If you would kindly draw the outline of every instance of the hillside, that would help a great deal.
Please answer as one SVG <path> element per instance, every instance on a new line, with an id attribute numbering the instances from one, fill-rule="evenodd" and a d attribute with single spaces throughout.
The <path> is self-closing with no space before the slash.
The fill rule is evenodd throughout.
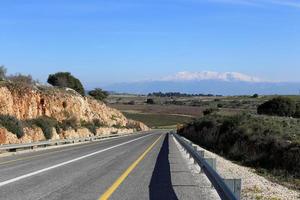
<path id="1" fill-rule="evenodd" d="M 1 116 L 0 123 L 0 144 L 23 143 L 43 140 L 48 139 L 59 139 L 68 138 L 87 137 L 93 135 L 97 135 L 111 133 L 129 133 L 138 130 L 148 130 L 148 127 L 141 123 L 127 119 L 122 113 L 115 109 L 108 107 L 104 103 L 88 97 L 83 97 L 71 89 L 58 88 L 42 86 L 28 86 L 6 82 L 2 82 L 0 86 L 0 112 Z M 8 118 L 14 120 L 7 120 Z"/>

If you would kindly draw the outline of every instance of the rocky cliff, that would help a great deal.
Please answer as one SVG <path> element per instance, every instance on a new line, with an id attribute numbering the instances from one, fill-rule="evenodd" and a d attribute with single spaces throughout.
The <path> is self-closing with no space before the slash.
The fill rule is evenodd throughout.
<path id="1" fill-rule="evenodd" d="M 148 127 L 141 123 L 127 119 L 122 113 L 115 109 L 108 107 L 102 102 L 93 99 L 89 97 L 83 97 L 71 89 L 47 87 L 43 86 L 35 87 L 22 86 L 9 83 L 0 85 L 0 115 L 6 115 L 13 116 L 22 121 L 42 117 L 47 117 L 52 118 L 60 122 L 71 118 L 76 120 L 78 124 L 83 121 L 90 122 L 97 120 L 101 123 L 101 127 L 97 128 L 96 133 L 91 133 L 87 128 L 79 128 L 75 130 L 65 130 L 59 133 L 54 132 L 51 139 L 82 137 L 86 137 L 93 134 L 127 133 L 137 130 L 139 131 L 148 130 Z M 37 127 L 25 127 L 24 130 L 25 135 L 21 138 L 17 138 L 15 134 L 8 132 L 0 123 L 0 144 L 18 143 L 45 140 L 45 138 L 41 129 Z"/>

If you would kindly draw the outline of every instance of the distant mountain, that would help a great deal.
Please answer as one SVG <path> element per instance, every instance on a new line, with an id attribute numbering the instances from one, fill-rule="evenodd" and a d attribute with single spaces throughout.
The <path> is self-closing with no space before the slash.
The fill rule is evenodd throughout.
<path id="1" fill-rule="evenodd" d="M 300 88 L 300 83 L 278 82 L 270 82 L 264 81 L 258 78 L 236 72 L 224 72 L 226 73 L 203 71 L 205 72 L 181 72 L 158 80 L 146 81 L 123 83 L 119 83 L 110 85 L 105 88 L 107 90 L 118 92 L 138 94 L 146 94 L 154 92 L 173 92 L 205 94 L 228 95 L 250 95 L 255 93 L 268 95 L 277 94 L 281 94 L 292 95 L 299 94 Z"/>
<path id="2" fill-rule="evenodd" d="M 195 81 L 210 80 L 229 81 L 233 81 L 252 82 L 262 82 L 259 78 L 236 72 L 223 72 L 225 73 L 219 72 L 208 71 L 196 72 L 191 72 L 185 71 L 181 72 L 178 72 L 177 74 L 165 77 L 160 80 L 167 81 Z"/>

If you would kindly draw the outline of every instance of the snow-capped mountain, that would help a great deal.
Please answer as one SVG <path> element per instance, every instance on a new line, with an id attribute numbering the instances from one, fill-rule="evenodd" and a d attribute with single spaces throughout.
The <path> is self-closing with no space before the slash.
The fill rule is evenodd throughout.
<path id="1" fill-rule="evenodd" d="M 182 72 L 178 72 L 177 74 L 165 77 L 160 80 L 167 81 L 193 81 L 210 80 L 229 81 L 233 81 L 252 82 L 263 82 L 259 78 L 236 72 L 217 72 L 211 71 L 193 72 L 184 71 Z"/>
<path id="2" fill-rule="evenodd" d="M 171 92 L 211 94 L 220 95 L 250 95 L 255 93 L 268 95 L 277 94 L 285 94 L 292 95 L 299 94 L 300 88 L 300 83 L 280 82 L 275 82 L 265 81 L 259 78 L 236 72 L 218 72 L 205 71 L 201 72 L 180 72 L 176 74 L 154 80 L 124 83 L 119 83 L 107 86 L 105 89 L 110 91 L 139 94 L 146 94 L 154 92 Z"/>

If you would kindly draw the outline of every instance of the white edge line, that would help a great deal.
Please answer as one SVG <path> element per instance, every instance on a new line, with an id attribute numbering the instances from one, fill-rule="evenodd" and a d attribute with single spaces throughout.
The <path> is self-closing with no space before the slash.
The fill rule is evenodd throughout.
<path id="1" fill-rule="evenodd" d="M 74 162 L 81 160 L 85 158 L 90 157 L 97 154 L 113 149 L 133 142 L 149 136 L 153 134 L 150 134 L 145 136 L 131 140 L 117 145 L 104 149 L 76 158 L 59 164 L 54 165 L 50 167 L 45 168 L 37 171 L 20 176 L 12 179 L 7 180 L 3 182 L 0 182 L 0 187 L 2 187 L 11 183 L 16 182 L 29 177 L 34 176 L 41 173 L 57 168 Z"/>

